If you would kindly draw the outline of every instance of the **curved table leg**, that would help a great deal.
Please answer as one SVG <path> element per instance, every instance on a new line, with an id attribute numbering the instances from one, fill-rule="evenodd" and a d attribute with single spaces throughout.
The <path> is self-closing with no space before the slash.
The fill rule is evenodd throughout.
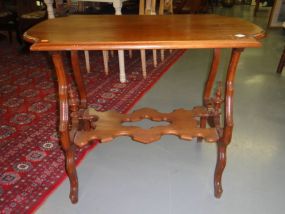
<path id="1" fill-rule="evenodd" d="M 80 104 L 82 108 L 87 108 L 87 95 L 84 84 L 81 73 L 79 62 L 78 51 L 71 51 L 71 60 L 73 72 L 77 86 L 77 87 L 79 91 L 80 100 Z"/>
<path id="2" fill-rule="evenodd" d="M 223 191 L 222 186 L 222 174 L 226 165 L 226 152 L 227 146 L 222 143 L 218 142 L 217 147 L 218 153 L 216 166 L 215 170 L 214 183 L 214 188 L 215 192 L 214 193 L 216 198 L 220 198 L 222 194 Z"/>
<path id="3" fill-rule="evenodd" d="M 78 182 L 76 169 L 75 165 L 74 154 L 72 143 L 69 136 L 69 126 L 68 128 L 69 123 L 68 100 L 68 95 L 67 90 L 68 84 L 67 79 L 65 74 L 62 60 L 60 52 L 53 52 L 52 57 L 56 72 L 58 80 L 59 99 L 60 107 L 60 123 L 59 127 L 61 143 L 63 149 L 65 153 L 66 165 L 66 169 L 70 182 L 70 198 L 72 203 L 76 203 L 78 200 Z"/>
<path id="4" fill-rule="evenodd" d="M 218 69 L 218 67 L 220 60 L 221 53 L 221 49 L 214 49 L 214 52 L 212 60 L 211 67 L 209 74 L 208 79 L 206 83 L 204 91 L 203 98 L 204 105 L 206 105 L 206 103 L 209 98 L 210 97 L 213 86 Z"/>
<path id="5" fill-rule="evenodd" d="M 207 102 L 210 97 L 213 86 L 218 69 L 218 67 L 220 60 L 221 53 L 221 49 L 214 49 L 214 53 L 213 55 L 211 67 L 206 84 L 204 90 L 203 98 L 203 102 L 204 106 L 207 106 Z M 207 118 L 205 117 L 201 117 L 200 122 L 200 127 L 202 128 L 206 128 Z M 199 138 L 198 137 L 197 142 L 201 142 L 202 140 L 203 139 Z"/>
<path id="6" fill-rule="evenodd" d="M 214 179 L 215 197 L 220 198 L 222 194 L 223 191 L 222 186 L 222 176 L 224 169 L 226 165 L 226 149 L 231 140 L 233 127 L 233 101 L 234 85 L 234 81 L 237 65 L 240 57 L 240 53 L 244 50 L 242 49 L 233 48 L 232 53 L 227 73 L 226 82 L 225 95 L 224 124 L 223 133 L 218 143 L 218 154 L 215 172 Z"/>

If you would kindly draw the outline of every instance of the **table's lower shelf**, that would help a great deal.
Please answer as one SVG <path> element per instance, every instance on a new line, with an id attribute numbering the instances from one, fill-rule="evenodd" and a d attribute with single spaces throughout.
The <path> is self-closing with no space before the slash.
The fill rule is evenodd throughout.
<path id="1" fill-rule="evenodd" d="M 209 113 L 205 107 L 196 107 L 191 110 L 177 109 L 170 113 L 161 113 L 153 109 L 147 108 L 140 109 L 130 114 L 121 114 L 114 111 L 98 112 L 93 109 L 87 109 L 83 114 L 91 118 L 96 115 L 97 120 L 89 123 L 91 128 L 83 130 L 78 128 L 78 124 L 73 124 L 72 132 L 72 138 L 77 146 L 82 147 L 89 143 L 92 140 L 99 140 L 102 142 L 107 142 L 119 136 L 129 136 L 134 140 L 146 144 L 151 143 L 160 139 L 162 135 L 175 135 L 186 140 L 191 140 L 196 137 L 204 138 L 207 142 L 216 142 L 219 138 L 216 128 L 200 128 L 199 121 L 200 117 L 208 117 Z M 169 125 L 153 127 L 149 129 L 145 129 L 135 126 L 125 126 L 123 122 L 136 122 L 144 119 L 148 119 L 156 122 L 165 121 L 169 123 Z"/>

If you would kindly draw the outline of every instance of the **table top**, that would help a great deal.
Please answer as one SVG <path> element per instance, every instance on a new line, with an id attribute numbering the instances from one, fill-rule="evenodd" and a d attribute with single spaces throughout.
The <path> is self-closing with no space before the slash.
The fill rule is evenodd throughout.
<path id="1" fill-rule="evenodd" d="M 216 15 L 202 15 L 185 15 L 151 16 L 127 15 L 122 16 L 108 15 L 77 15 L 60 18 L 46 20 L 30 28 L 23 36 L 26 41 L 34 43 L 31 47 L 31 50 L 38 51 L 77 50 L 95 50 L 128 49 L 177 49 L 200 48 L 236 48 L 257 47 L 261 46 L 259 39 L 265 36 L 264 30 L 254 24 L 238 18 L 228 17 Z"/>

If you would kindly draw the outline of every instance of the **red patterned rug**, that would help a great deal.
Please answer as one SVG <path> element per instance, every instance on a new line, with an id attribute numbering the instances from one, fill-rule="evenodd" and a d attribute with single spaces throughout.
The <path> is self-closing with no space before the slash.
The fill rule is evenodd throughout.
<path id="1" fill-rule="evenodd" d="M 58 115 L 57 90 L 56 79 L 50 59 L 47 53 L 38 53 L 22 54 L 18 53 L 16 45 L 10 45 L 1 41 L 0 46 L 0 160 L 0 213 L 32 213 L 62 181 L 66 178 L 63 153 L 60 149 L 57 128 Z M 109 67 L 110 71 L 108 78 L 103 73 L 102 52 L 91 52 L 91 64 L 92 72 L 84 75 L 86 85 L 88 93 L 88 100 L 90 105 L 100 111 L 112 109 L 122 112 L 127 112 L 179 57 L 184 51 L 166 52 L 165 61 L 159 63 L 157 68 L 153 68 L 151 50 L 147 55 L 147 66 L 148 75 L 146 79 L 142 78 L 139 51 L 134 51 L 132 60 L 126 55 L 126 72 L 129 83 L 123 84 L 119 82 L 118 61 L 116 56 L 110 59 Z M 85 155 L 91 148 L 77 149 L 76 154 L 77 165 Z M 70 74 L 70 63 L 66 53 L 65 58 L 65 66 Z M 84 62 L 80 65 L 84 72 Z"/>

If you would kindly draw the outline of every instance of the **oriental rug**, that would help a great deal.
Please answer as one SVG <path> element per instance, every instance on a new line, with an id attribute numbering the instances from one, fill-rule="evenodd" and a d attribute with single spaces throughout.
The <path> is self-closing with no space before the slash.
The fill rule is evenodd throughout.
<path id="1" fill-rule="evenodd" d="M 58 132 L 58 116 L 57 85 L 55 74 L 49 53 L 34 53 L 22 54 L 17 51 L 17 46 L 7 44 L 2 41 L 0 45 L 0 168 L 0 212 L 5 214 L 12 213 L 32 213 L 52 192 L 66 177 L 63 152 L 60 148 Z M 133 58 L 128 57 L 126 52 L 126 74 L 128 83 L 119 83 L 118 60 L 116 56 L 110 58 L 109 69 L 109 76 L 104 75 L 102 53 L 93 51 L 90 56 L 91 62 L 91 72 L 86 74 L 83 53 L 80 54 L 81 62 L 81 68 L 88 93 L 88 104 L 100 111 L 112 109 L 121 112 L 126 112 L 141 98 L 181 55 L 184 51 L 165 52 L 165 60 L 159 63 L 157 67 L 153 67 L 151 51 L 147 52 L 147 79 L 142 79 L 140 55 L 138 51 L 133 51 Z M 93 146 L 88 148 L 76 149 L 76 160 L 78 164 L 86 154 Z M 72 80 L 68 53 L 63 53 L 66 71 Z"/>

